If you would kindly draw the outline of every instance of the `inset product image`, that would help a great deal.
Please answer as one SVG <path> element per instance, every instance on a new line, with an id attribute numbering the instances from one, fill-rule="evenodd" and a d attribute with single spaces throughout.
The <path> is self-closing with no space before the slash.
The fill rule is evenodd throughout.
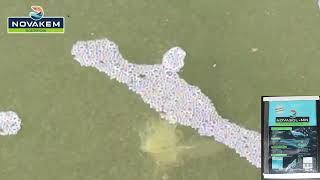
<path id="1" fill-rule="evenodd" d="M 319 157 L 318 153 L 319 147 L 319 128 L 318 111 L 319 96 L 298 96 L 296 97 L 263 97 L 262 102 L 262 179 L 309 179 L 320 178 L 319 167 Z"/>

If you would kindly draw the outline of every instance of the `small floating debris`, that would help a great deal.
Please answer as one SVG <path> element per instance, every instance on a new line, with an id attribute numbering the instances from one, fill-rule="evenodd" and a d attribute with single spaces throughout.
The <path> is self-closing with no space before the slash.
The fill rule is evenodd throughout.
<path id="1" fill-rule="evenodd" d="M 265 11 L 265 14 L 269 16 L 271 13 L 269 11 Z"/>
<path id="2" fill-rule="evenodd" d="M 12 111 L 7 111 L 9 112 L 0 112 L 0 134 L 1 136 L 12 135 L 16 135 L 21 128 L 21 120 L 16 113 Z"/>
<path id="3" fill-rule="evenodd" d="M 320 0 L 317 1 L 318 7 L 320 10 Z"/>
<path id="4" fill-rule="evenodd" d="M 91 36 L 95 35 L 95 33 L 91 32 L 90 34 Z"/>
<path id="5" fill-rule="evenodd" d="M 170 177 L 166 174 L 165 173 L 162 177 L 162 180 L 168 180 L 169 178 Z"/>
<path id="6" fill-rule="evenodd" d="M 256 52 L 260 49 L 257 48 L 251 48 L 251 52 Z"/>
<path id="7" fill-rule="evenodd" d="M 212 66 L 214 69 L 217 65 L 218 64 L 213 64 Z"/>

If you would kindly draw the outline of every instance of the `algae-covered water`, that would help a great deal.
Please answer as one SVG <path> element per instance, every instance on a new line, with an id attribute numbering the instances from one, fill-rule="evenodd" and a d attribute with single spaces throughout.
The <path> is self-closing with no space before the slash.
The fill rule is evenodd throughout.
<path id="1" fill-rule="evenodd" d="M 240 1 L 226 0 L 159 0 L 155 1 L 145 0 L 134 1 L 130 0 L 85 1 L 81 0 L 56 1 L 52 0 L 40 1 L 12 1 L 0 1 L 0 111 L 12 110 L 17 112 L 23 121 L 23 127 L 17 136 L 0 137 L 0 179 L 7 180 L 151 180 L 155 179 L 170 180 L 234 180 L 258 180 L 261 172 L 229 149 L 209 138 L 200 137 L 191 129 L 179 126 L 173 127 L 159 123 L 159 115 L 149 108 L 139 97 L 117 82 L 106 77 L 92 68 L 83 68 L 73 60 L 70 51 L 73 44 L 78 40 L 98 39 L 107 37 L 118 44 L 124 57 L 132 62 L 150 64 L 160 63 L 162 55 L 167 49 L 178 45 L 186 50 L 187 55 L 181 76 L 188 82 L 199 87 L 215 104 L 221 115 L 247 128 L 259 131 L 260 121 L 260 95 L 319 95 L 320 89 L 319 79 L 320 52 L 318 46 L 320 40 L 319 27 L 320 12 L 314 1 L 287 0 L 269 1 L 244 0 Z M 31 5 L 42 5 L 46 16 L 64 16 L 66 29 L 65 34 L 6 34 L 6 18 L 10 16 L 27 16 Z"/>

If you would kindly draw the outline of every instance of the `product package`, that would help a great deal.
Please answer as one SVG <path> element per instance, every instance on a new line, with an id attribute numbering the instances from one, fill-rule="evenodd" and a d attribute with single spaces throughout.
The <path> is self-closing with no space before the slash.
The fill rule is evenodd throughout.
<path id="1" fill-rule="evenodd" d="M 320 179 L 319 147 L 320 143 L 319 122 L 319 96 L 293 96 L 289 97 L 262 97 L 262 149 L 261 155 L 262 159 L 262 180 L 267 179 Z"/>

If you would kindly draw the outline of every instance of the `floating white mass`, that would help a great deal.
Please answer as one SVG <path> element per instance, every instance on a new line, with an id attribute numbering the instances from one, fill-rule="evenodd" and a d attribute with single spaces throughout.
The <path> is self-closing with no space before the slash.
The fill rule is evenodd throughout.
<path id="1" fill-rule="evenodd" d="M 196 129 L 201 136 L 213 136 L 216 141 L 220 142 L 235 150 L 240 156 L 245 158 L 256 167 L 261 167 L 260 137 L 260 133 L 246 129 L 230 122 L 219 115 L 210 99 L 204 94 L 201 91 L 198 87 L 188 84 L 184 79 L 180 78 L 178 73 L 184 65 L 184 60 L 186 53 L 181 47 L 175 47 L 170 49 L 163 55 L 162 64 L 148 65 L 130 63 L 122 57 L 116 44 L 108 39 L 101 39 L 92 41 L 79 41 L 74 44 L 71 52 L 75 60 L 83 66 L 89 67 L 93 67 L 106 74 L 111 78 L 127 85 L 130 90 L 135 92 L 141 96 L 143 101 L 151 106 L 150 107 L 160 113 L 161 117 L 171 123 L 176 123 Z"/>
<path id="2" fill-rule="evenodd" d="M 182 48 L 178 47 L 173 47 L 175 48 L 172 48 L 164 54 L 162 64 L 167 68 L 175 72 L 178 72 L 184 65 L 184 59 L 186 55 L 186 53 Z"/>
<path id="3" fill-rule="evenodd" d="M 7 112 L 0 112 L 0 135 L 4 136 L 9 135 L 16 135 L 21 128 L 21 120 L 15 112 L 9 111 Z"/>

